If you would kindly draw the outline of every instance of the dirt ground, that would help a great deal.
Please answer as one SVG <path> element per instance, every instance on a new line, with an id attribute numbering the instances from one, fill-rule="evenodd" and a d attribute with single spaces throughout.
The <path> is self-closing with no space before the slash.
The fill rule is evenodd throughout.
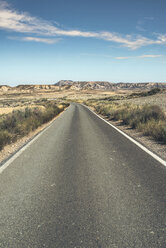
<path id="1" fill-rule="evenodd" d="M 47 91 L 42 91 L 44 90 L 36 92 L 32 91 L 30 92 L 28 91 L 21 94 L 19 90 L 18 92 L 14 91 L 0 93 L 0 115 L 5 114 L 11 113 L 14 110 L 23 109 L 27 107 L 32 107 L 32 108 L 36 106 L 36 102 L 42 100 L 42 99 L 55 100 L 61 102 L 62 100 L 65 101 L 74 101 L 80 99 L 82 102 L 91 98 L 95 98 L 99 99 L 104 97 L 113 96 L 118 94 L 122 95 L 127 94 L 127 92 L 121 91 L 116 92 L 112 91 L 113 92 L 107 91 L 83 90 L 81 91 L 75 90 L 76 91 L 71 90 L 57 91 Z"/>
<path id="2" fill-rule="evenodd" d="M 9 94 L 4 92 L 0 94 L 0 116 L 4 114 L 8 114 L 14 110 L 23 109 L 26 107 L 32 107 L 32 108 L 36 106 L 36 101 L 44 99 L 55 100 L 60 103 L 62 100 L 71 102 L 72 101 L 78 101 L 78 98 L 82 102 L 92 98 L 97 99 L 106 97 L 119 96 L 124 96 L 123 100 L 119 100 L 116 102 L 123 103 L 128 102 L 134 104 L 141 105 L 145 104 L 156 105 L 160 106 L 166 113 L 166 91 L 155 95 L 143 97 L 134 97 L 130 99 L 127 99 L 127 96 L 133 92 L 128 90 L 111 91 L 87 90 L 81 91 L 75 90 L 77 91 L 64 90 L 66 91 L 53 91 L 31 92 L 25 92 L 22 94 L 15 92 Z M 151 138 L 143 136 L 142 134 L 130 129 L 129 127 L 119 125 L 119 123 L 112 123 L 132 137 L 134 138 L 161 157 L 166 160 L 166 146 L 153 141 Z M 37 133 L 47 126 L 48 124 L 41 127 L 37 130 L 13 144 L 6 146 L 0 153 L 0 162 L 8 157 Z"/>
<path id="3" fill-rule="evenodd" d="M 28 142 L 35 136 L 50 125 L 51 125 L 51 123 L 63 113 L 63 112 L 58 115 L 52 120 L 47 123 L 46 123 L 39 127 L 35 130 L 31 132 L 27 135 L 21 138 L 15 142 L 11 144 L 7 145 L 3 148 L 4 149 L 0 151 L 0 165 L 4 162 L 13 154 Z"/>
<path id="4" fill-rule="evenodd" d="M 142 135 L 142 133 L 137 131 L 138 130 L 132 129 L 128 126 L 121 125 L 121 123 L 117 121 L 111 121 L 111 123 L 124 132 L 129 135 L 129 136 L 133 138 L 143 145 L 151 151 L 160 157 L 164 160 L 166 161 L 166 145 L 163 144 L 159 142 L 156 142 L 153 138 L 146 136 Z"/>
<path id="5" fill-rule="evenodd" d="M 124 102 L 132 103 L 138 105 L 143 105 L 147 104 L 152 105 L 156 105 L 160 106 L 166 113 L 166 91 L 163 92 L 155 95 L 143 97 L 141 97 L 129 99 L 120 100 L 119 102 L 126 103 Z"/>

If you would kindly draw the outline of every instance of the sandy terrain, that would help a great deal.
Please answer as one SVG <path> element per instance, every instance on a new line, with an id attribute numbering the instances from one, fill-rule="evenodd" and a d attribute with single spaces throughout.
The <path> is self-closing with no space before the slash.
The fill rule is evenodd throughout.
<path id="1" fill-rule="evenodd" d="M 138 105 L 146 105 L 144 104 L 156 105 L 160 106 L 165 112 L 166 110 L 166 90 L 165 92 L 150 96 L 142 97 L 135 98 L 131 99 L 120 100 L 119 102 L 125 103 L 126 102 L 132 103 Z"/>
<path id="2" fill-rule="evenodd" d="M 44 99 L 53 99 L 60 103 L 61 100 L 65 101 L 78 101 L 82 102 L 92 98 L 97 99 L 108 97 L 116 96 L 116 95 L 120 96 L 124 96 L 124 100 L 118 100 L 117 102 L 121 103 L 130 102 L 133 104 L 138 104 L 138 105 L 142 104 L 159 105 L 166 113 L 166 92 L 160 93 L 152 96 L 142 97 L 138 97 L 130 99 L 126 99 L 128 94 L 129 95 L 133 92 L 129 90 L 109 91 L 90 90 L 74 91 L 67 90 L 63 91 L 43 91 L 38 93 L 34 92 L 29 93 L 26 92 L 21 95 L 14 92 L 0 94 L 0 115 L 4 114 L 8 114 L 14 110 L 27 108 L 26 107 L 30 107 L 41 106 L 37 105 L 37 101 Z M 166 160 L 166 146 L 155 142 L 150 138 L 142 136 L 142 134 L 130 129 L 130 128 L 125 126 L 121 126 L 117 123 L 113 123 L 119 126 L 119 128 L 123 130 L 130 135 L 135 138 L 140 142 L 146 145 L 149 149 L 154 151 L 160 156 Z M 4 159 L 12 154 L 16 150 L 46 126 L 49 124 L 46 124 L 41 127 L 27 136 L 18 141 L 14 144 L 6 146 L 0 153 L 0 161 L 4 160 Z"/>
<path id="3" fill-rule="evenodd" d="M 14 111 L 19 110 L 23 110 L 27 107 L 30 108 L 34 109 L 33 108 L 37 107 L 41 109 L 42 110 L 46 109 L 43 107 L 45 106 L 33 105 L 29 105 L 29 104 L 25 106 L 10 107 L 1 107 L 0 110 L 0 115 L 12 113 Z"/>

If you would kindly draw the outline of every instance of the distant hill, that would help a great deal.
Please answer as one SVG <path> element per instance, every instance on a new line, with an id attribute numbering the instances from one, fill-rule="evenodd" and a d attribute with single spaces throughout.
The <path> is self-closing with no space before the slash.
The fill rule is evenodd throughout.
<path id="1" fill-rule="evenodd" d="M 0 91 L 3 92 L 7 92 L 10 88 L 11 90 L 11 87 L 6 85 L 0 85 Z"/>
<path id="2" fill-rule="evenodd" d="M 16 92 L 17 93 L 24 93 L 24 92 L 26 93 L 45 91 L 59 90 L 59 86 L 55 85 L 42 85 L 44 84 L 38 85 L 28 85 L 24 84 L 26 85 L 20 85 L 13 87 L 12 87 L 5 85 L 0 85 L 0 92 L 3 93 L 7 92 L 10 93 L 10 92 L 12 93 Z"/>
<path id="3" fill-rule="evenodd" d="M 145 89 L 143 90 L 149 89 L 147 90 L 154 88 L 166 88 L 166 83 L 113 83 L 102 81 L 76 81 L 66 80 L 62 80 L 55 84 L 56 85 L 57 85 L 63 88 L 63 87 L 75 90 L 110 90 L 129 89 Z"/>
<path id="4" fill-rule="evenodd" d="M 74 90 L 74 89 L 77 90 L 88 90 L 86 89 L 91 90 L 89 89 L 94 90 L 107 90 L 111 89 L 111 83 L 107 82 L 93 81 L 95 82 L 87 81 L 76 81 L 76 82 L 69 80 L 61 80 L 63 81 L 59 81 L 56 85 L 63 87 L 66 86 L 70 86 L 70 88 Z"/>
<path id="5" fill-rule="evenodd" d="M 154 88 L 166 89 L 166 83 L 113 83 L 102 81 L 78 81 L 66 80 L 62 80 L 58 82 L 58 83 L 50 85 L 43 84 L 37 85 L 26 85 L 28 84 L 23 85 L 19 85 L 15 87 L 13 87 L 5 85 L 0 85 L 0 92 L 1 94 L 6 93 L 10 94 L 11 93 L 18 93 L 22 94 L 23 93 L 44 92 L 48 92 L 57 91 L 62 90 L 60 91 L 67 90 L 74 90 L 78 91 L 85 90 L 101 90 L 106 91 L 127 90 L 150 90 Z"/>

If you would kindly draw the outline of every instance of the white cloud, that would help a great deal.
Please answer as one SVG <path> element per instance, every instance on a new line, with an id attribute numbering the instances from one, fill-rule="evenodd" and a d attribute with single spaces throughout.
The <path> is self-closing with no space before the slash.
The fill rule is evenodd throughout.
<path id="1" fill-rule="evenodd" d="M 144 54 L 146 55 L 136 56 L 122 57 L 116 57 L 113 59 L 121 60 L 126 59 L 139 58 L 143 59 L 144 58 L 158 58 L 163 56 L 164 55 L 160 55 L 148 54 L 150 55 Z"/>
<path id="2" fill-rule="evenodd" d="M 115 57 L 115 59 L 119 60 L 128 59 L 132 57 Z"/>
<path id="3" fill-rule="evenodd" d="M 49 22 L 36 17 L 34 17 L 25 12 L 21 13 L 15 10 L 11 9 L 9 5 L 4 1 L 0 0 L 0 29 L 3 29 L 16 32 L 25 33 L 50 37 L 61 36 L 81 37 L 102 39 L 108 41 L 117 43 L 123 46 L 133 50 L 144 46 L 155 44 L 162 45 L 166 45 L 166 35 L 159 35 L 156 40 L 153 40 L 142 36 L 138 36 L 134 37 L 130 35 L 123 36 L 119 34 L 115 33 L 107 32 L 87 32 L 79 30 L 67 30 L 60 28 L 54 23 Z M 37 41 L 41 42 L 40 38 L 36 38 L 36 43 Z"/>
<path id="4" fill-rule="evenodd" d="M 156 58 L 164 56 L 162 55 L 143 55 L 139 56 L 139 58 Z"/>
<path id="5" fill-rule="evenodd" d="M 154 21 L 154 17 L 145 17 L 142 19 L 137 21 L 136 29 L 139 31 L 144 32 L 148 30 L 145 28 L 145 27 L 147 23 L 147 22 L 151 21 L 150 22 Z"/>
<path id="6" fill-rule="evenodd" d="M 59 42 L 60 39 L 46 38 L 32 37 L 13 37 L 9 36 L 8 38 L 10 39 L 24 41 L 41 42 L 40 43 L 54 44 L 58 42 Z"/>
<path id="7" fill-rule="evenodd" d="M 42 42 L 42 43 L 53 44 L 57 43 L 59 40 L 57 39 L 52 39 L 44 38 L 30 37 L 25 37 L 21 40 L 27 41 Z"/>
<path id="8" fill-rule="evenodd" d="M 154 19 L 155 18 L 151 16 L 149 17 L 144 17 L 145 20 L 153 21 Z"/>

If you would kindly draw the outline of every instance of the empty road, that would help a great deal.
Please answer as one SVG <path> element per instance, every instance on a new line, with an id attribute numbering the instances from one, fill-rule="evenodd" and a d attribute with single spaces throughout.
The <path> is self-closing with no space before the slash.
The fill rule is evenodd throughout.
<path id="1" fill-rule="evenodd" d="M 69 108 L 55 120 L 51 126 L 46 130 L 0 174 L 0 248 L 131 248 L 166 248 L 166 227 L 165 203 L 166 195 L 166 168 L 145 152 L 86 108 L 78 104 L 71 104 Z"/>

